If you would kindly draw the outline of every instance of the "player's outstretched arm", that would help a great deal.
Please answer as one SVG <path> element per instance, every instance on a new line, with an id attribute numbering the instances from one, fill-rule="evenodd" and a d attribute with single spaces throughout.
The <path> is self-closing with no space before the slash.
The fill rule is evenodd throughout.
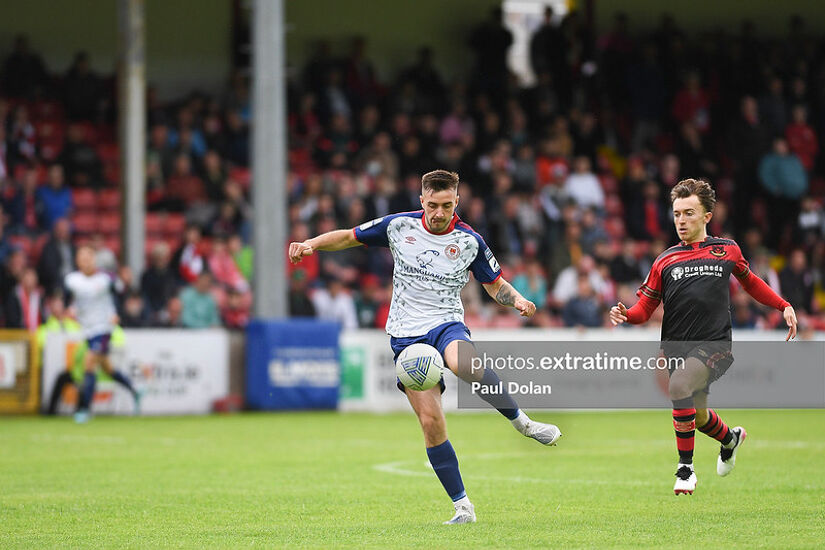
<path id="1" fill-rule="evenodd" d="M 609 316 L 611 323 L 615 326 L 623 323 L 627 321 L 627 308 L 623 303 L 619 302 L 614 306 L 610 309 Z"/>
<path id="2" fill-rule="evenodd" d="M 642 292 L 637 303 L 629 309 L 621 302 L 611 308 L 609 315 L 611 322 L 614 326 L 627 322 L 634 324 L 641 324 L 649 320 L 661 301 L 651 298 Z"/>
<path id="3" fill-rule="evenodd" d="M 786 337 L 785 341 L 795 338 L 797 334 L 797 320 L 793 306 L 788 305 L 783 312 L 783 316 L 786 323 L 789 328 L 788 334 Z"/>
<path id="4" fill-rule="evenodd" d="M 521 316 L 530 317 L 535 313 L 536 307 L 534 303 L 526 299 L 506 281 L 503 277 L 499 277 L 495 282 L 487 284 L 482 284 L 487 293 L 498 303 L 505 306 L 513 307 L 520 312 Z"/>
<path id="5" fill-rule="evenodd" d="M 289 246 L 289 258 L 292 264 L 296 264 L 300 262 L 304 256 L 312 255 L 315 250 L 328 251 L 335 251 L 362 245 L 356 238 L 352 229 L 343 229 L 328 232 L 302 242 L 291 242 Z"/>
<path id="6" fill-rule="evenodd" d="M 789 330 L 785 340 L 787 341 L 795 337 L 797 333 L 797 320 L 794 309 L 789 303 L 776 293 L 760 278 L 748 269 L 743 275 L 737 275 L 739 282 L 746 291 L 759 302 L 770 307 L 777 309 L 783 312 L 783 316 Z"/>

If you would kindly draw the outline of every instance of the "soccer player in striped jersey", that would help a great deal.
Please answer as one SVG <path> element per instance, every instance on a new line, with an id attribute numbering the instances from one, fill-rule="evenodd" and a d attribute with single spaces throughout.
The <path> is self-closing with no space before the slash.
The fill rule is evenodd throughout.
<path id="1" fill-rule="evenodd" d="M 464 310 L 459 293 L 468 281 L 471 271 L 492 298 L 502 305 L 513 307 L 523 316 L 530 317 L 535 313 L 535 305 L 527 300 L 502 278 L 501 270 L 492 252 L 481 237 L 454 213 L 460 197 L 457 193 L 459 178 L 457 174 L 437 169 L 422 176 L 421 210 L 390 215 L 373 220 L 353 229 L 332 231 L 303 242 L 289 243 L 289 258 L 295 264 L 316 250 L 333 251 L 362 245 L 390 247 L 394 262 L 392 300 L 386 328 L 396 359 L 406 346 L 421 342 L 431 345 L 441 353 L 448 368 L 465 382 L 479 382 L 483 387 L 498 388 L 500 380 L 493 370 L 471 368 L 474 352 L 468 328 L 464 324 Z M 455 452 L 447 436 L 446 422 L 441 405 L 442 382 L 427 391 L 411 391 L 398 384 L 409 400 L 423 430 L 427 454 L 435 472 L 454 504 L 455 514 L 448 524 L 468 523 L 476 520 L 474 509 L 465 491 Z M 561 434 L 556 426 L 533 421 L 519 408 L 511 396 L 480 391 L 479 395 L 506 417 L 519 432 L 546 445 L 554 445 Z"/>
<path id="2" fill-rule="evenodd" d="M 716 200 L 714 189 L 703 180 L 687 179 L 678 183 L 670 192 L 675 226 L 681 242 L 662 253 L 655 261 L 647 278 L 638 291 L 639 301 L 629 309 L 620 303 L 610 309 L 610 318 L 614 326 L 626 322 L 637 324 L 646 322 L 661 301 L 664 310 L 661 338 L 664 355 L 684 358 L 684 367 L 670 371 L 669 392 L 673 405 L 672 415 L 679 457 L 674 494 L 693 494 L 697 481 L 693 465 L 694 438 L 695 428 L 722 443 L 716 467 L 718 475 L 727 476 L 735 465 L 736 453 L 748 434 L 743 427 L 729 428 L 716 412 L 706 407 L 710 384 L 723 375 L 732 363 L 729 277 L 733 274 L 745 290 L 759 302 L 781 311 L 789 330 L 786 341 L 796 336 L 797 322 L 794 309 L 749 269 L 749 265 L 735 241 L 707 235 L 706 225 L 710 221 Z"/>
<path id="3" fill-rule="evenodd" d="M 122 372 L 115 370 L 109 358 L 109 347 L 111 334 L 118 320 L 113 298 L 113 280 L 110 275 L 97 270 L 94 249 L 85 245 L 79 247 L 76 254 L 77 270 L 66 275 L 64 283 L 72 299 L 76 312 L 78 321 L 82 328 L 88 348 L 85 360 L 85 372 L 80 394 L 80 403 L 74 419 L 77 423 L 85 423 L 89 417 L 89 412 L 95 390 L 96 380 L 95 371 L 99 365 L 117 382 L 126 388 L 132 395 L 135 402 L 135 413 L 139 412 L 140 394 L 136 391 L 131 382 Z"/>

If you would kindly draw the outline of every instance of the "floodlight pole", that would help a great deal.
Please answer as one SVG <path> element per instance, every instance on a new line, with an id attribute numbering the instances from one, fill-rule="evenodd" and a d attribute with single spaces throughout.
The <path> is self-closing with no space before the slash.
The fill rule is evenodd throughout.
<path id="1" fill-rule="evenodd" d="M 286 261 L 285 247 L 287 238 L 286 193 L 287 166 L 286 157 L 286 98 L 284 12 L 282 0 L 255 0 L 252 16 L 253 68 L 253 120 L 252 179 L 254 270 L 254 315 L 259 318 L 287 317 L 288 311 L 287 304 Z"/>
<path id="2" fill-rule="evenodd" d="M 121 204 L 123 224 L 121 230 L 125 264 L 131 268 L 135 280 L 139 280 L 145 264 L 144 242 L 145 214 L 146 96 L 145 62 L 144 0 L 118 0 L 119 65 L 118 78 L 119 100 L 119 141 L 121 148 L 121 167 L 123 200 Z"/>

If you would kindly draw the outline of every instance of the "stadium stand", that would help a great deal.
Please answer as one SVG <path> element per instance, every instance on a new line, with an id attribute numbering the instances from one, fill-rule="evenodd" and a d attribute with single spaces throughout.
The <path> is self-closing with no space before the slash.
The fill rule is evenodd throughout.
<path id="1" fill-rule="evenodd" d="M 460 215 L 488 241 L 510 280 L 519 280 L 543 300 L 531 325 L 606 324 L 606 306 L 619 299 L 629 303 L 653 259 L 676 239 L 668 217 L 668 191 L 681 177 L 706 177 L 715 185 L 720 202 L 710 233 L 735 238 L 759 275 L 792 301 L 806 327 L 825 329 L 825 173 L 817 139 L 825 127 L 825 47 L 804 32 L 775 41 L 759 37 L 746 26 L 740 34 L 717 32 L 691 36 L 671 24 L 646 35 L 630 34 L 622 17 L 605 35 L 594 37 L 575 12 L 555 27 L 540 29 L 529 49 L 538 84 L 522 89 L 501 65 L 506 29 L 478 28 L 470 45 L 478 62 L 466 79 L 444 78 L 432 63 L 438 52 L 422 49 L 414 63 L 382 82 L 360 42 L 358 58 L 318 53 L 289 82 L 289 225 L 294 239 L 418 206 L 418 177 L 432 168 L 455 169 L 462 177 Z M 226 90 L 192 94 L 169 103 L 150 102 L 147 143 L 147 258 L 163 242 L 173 251 L 181 248 L 187 224 L 199 227 L 206 238 L 171 260 L 178 288 L 161 298 L 140 287 L 151 325 L 168 323 L 163 301 L 175 298 L 201 269 L 219 266 L 232 277 L 212 277 L 213 296 L 230 326 L 241 326 L 249 313 L 250 242 L 249 81 L 234 73 Z M 4 214 L 0 250 L 21 249 L 35 266 L 50 232 L 43 196 L 24 194 L 27 171 L 45 189 L 52 164 L 62 167 L 71 195 L 70 221 L 75 245 L 102 232 L 102 247 L 120 255 L 121 193 L 111 80 L 89 72 L 87 55 L 80 52 L 67 75 L 49 74 L 47 68 L 5 64 L 0 95 L 0 194 Z M 353 296 L 361 326 L 379 326 L 389 298 L 390 259 L 386 250 L 355 249 L 333 255 L 322 254 L 297 276 L 291 268 L 292 304 L 309 304 L 311 293 L 339 280 Z M 522 323 L 521 318 L 505 319 L 471 284 L 465 291 L 470 328 Z M 733 322 L 767 329 L 781 324 L 781 317 L 736 292 Z M 587 295 L 555 300 L 559 274 L 570 266 L 589 279 L 592 263 L 603 284 L 580 285 Z M 228 270 L 226 251 L 234 256 L 238 270 Z M 362 295 L 365 277 L 370 281 L 368 298 Z M 4 262 L 3 280 L 14 279 Z M 313 310 L 295 305 L 295 315 Z M 222 243 L 214 257 L 214 239 Z"/>

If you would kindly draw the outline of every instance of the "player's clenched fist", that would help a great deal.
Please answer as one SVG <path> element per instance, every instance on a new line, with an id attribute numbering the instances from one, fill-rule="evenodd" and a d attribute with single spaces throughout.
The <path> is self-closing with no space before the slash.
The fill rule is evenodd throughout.
<path id="1" fill-rule="evenodd" d="M 618 325 L 627 321 L 627 308 L 620 301 L 617 305 L 612 307 L 609 313 L 610 320 L 614 326 Z"/>
<path id="2" fill-rule="evenodd" d="M 536 307 L 534 303 L 528 300 L 524 299 L 517 299 L 514 304 L 514 308 L 520 312 L 521 316 L 528 317 L 532 317 L 536 311 Z"/>
<path id="3" fill-rule="evenodd" d="M 292 264 L 296 264 L 300 262 L 304 256 L 312 255 L 314 249 L 305 242 L 292 242 L 289 246 L 289 259 Z"/>

